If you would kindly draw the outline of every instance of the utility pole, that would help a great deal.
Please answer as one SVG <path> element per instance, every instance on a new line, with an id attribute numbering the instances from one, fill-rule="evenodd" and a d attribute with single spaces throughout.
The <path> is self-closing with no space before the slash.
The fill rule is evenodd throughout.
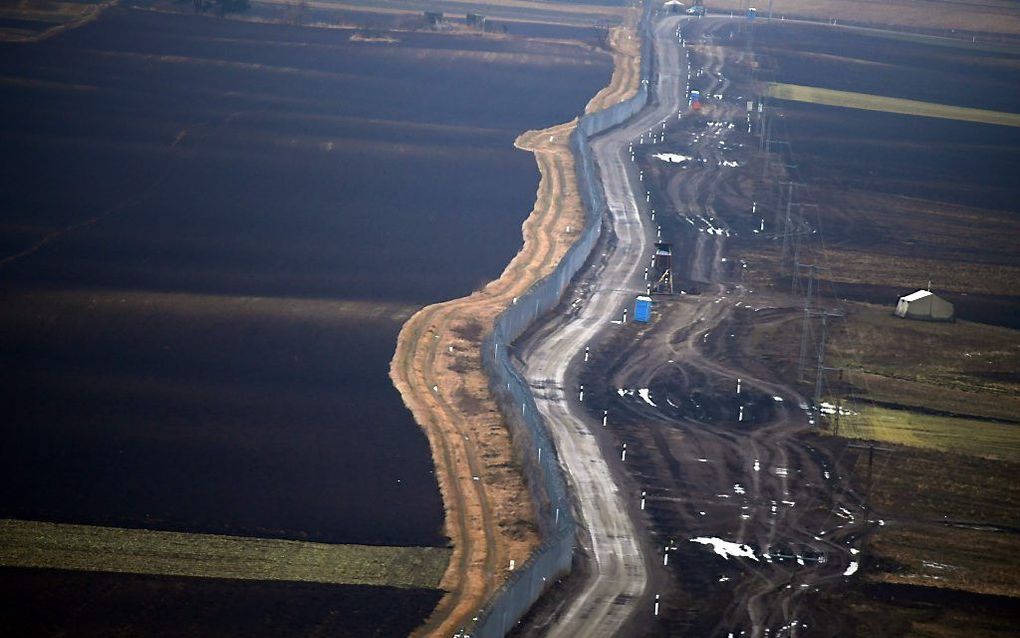
<path id="1" fill-rule="evenodd" d="M 789 243 L 792 230 L 792 217 L 791 217 L 793 202 L 793 191 L 795 186 L 803 186 L 804 184 L 791 181 L 781 181 L 780 184 L 787 186 L 786 200 L 784 220 L 782 224 L 783 232 L 781 259 L 780 264 L 781 268 L 785 268 L 789 251 Z M 780 225 L 777 219 L 777 226 Z"/>
<path id="2" fill-rule="evenodd" d="M 893 449 L 884 447 L 876 447 L 873 443 L 863 444 L 850 443 L 847 447 L 857 449 L 864 449 L 868 450 L 868 463 L 865 488 L 864 503 L 864 522 L 865 526 L 869 524 L 870 520 L 870 495 L 872 491 L 873 481 L 873 470 L 874 452 L 877 450 L 887 452 L 893 452 Z"/>
<path id="3" fill-rule="evenodd" d="M 800 380 L 805 381 L 804 376 L 807 366 L 807 341 L 812 319 L 821 318 L 821 329 L 816 348 L 815 359 L 815 377 L 813 398 L 814 402 L 815 421 L 820 423 L 820 408 L 822 388 L 824 380 L 824 372 L 829 369 L 824 366 L 827 335 L 827 322 L 829 318 L 841 317 L 845 315 L 839 312 L 814 310 L 809 307 L 804 307 L 804 322 L 802 332 L 800 367 Z"/>
<path id="4" fill-rule="evenodd" d="M 795 271 L 793 286 L 794 293 L 797 294 L 799 287 L 799 276 L 801 236 L 808 232 L 808 224 L 805 222 L 803 213 L 801 211 L 800 218 L 800 224 L 802 228 L 793 234 L 794 240 L 794 249 L 793 260 Z M 804 207 L 813 207 L 817 208 L 817 204 L 812 204 L 799 202 L 795 202 L 793 205 L 798 207 L 802 211 Z"/>

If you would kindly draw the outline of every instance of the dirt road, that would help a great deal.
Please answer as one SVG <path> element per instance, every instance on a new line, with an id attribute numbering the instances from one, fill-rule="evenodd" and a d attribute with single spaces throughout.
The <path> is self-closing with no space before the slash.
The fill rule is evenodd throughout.
<path id="1" fill-rule="evenodd" d="M 591 569 L 583 588 L 543 633 L 548 636 L 613 636 L 641 603 L 647 580 L 646 556 L 605 460 L 584 419 L 580 388 L 570 383 L 570 365 L 599 332 L 610 326 L 636 293 L 643 292 L 642 268 L 655 232 L 645 208 L 640 178 L 630 155 L 629 146 L 652 129 L 659 130 L 666 119 L 674 118 L 684 99 L 686 72 L 676 33 L 679 18 L 672 18 L 657 24 L 655 49 L 660 71 L 657 88 L 658 101 L 633 120 L 592 141 L 609 206 L 609 224 L 614 240 L 597 266 L 601 272 L 576 306 L 580 310 L 543 328 L 536 337 L 522 344 L 521 357 L 525 364 L 525 372 L 536 391 L 536 401 L 553 434 L 559 454 L 577 498 L 581 519 L 586 529 L 582 539 L 583 550 L 590 556 Z"/>
<path id="2" fill-rule="evenodd" d="M 805 444 L 800 435 L 812 428 L 804 397 L 770 379 L 763 367 L 744 357 L 733 335 L 749 322 L 768 320 L 769 297 L 741 286 L 739 260 L 727 259 L 727 239 L 736 233 L 753 233 L 747 161 L 756 142 L 747 132 L 745 99 L 726 76 L 727 65 L 749 54 L 714 44 L 728 38 L 735 22 L 716 18 L 688 22 L 676 18 L 658 22 L 655 49 L 660 71 L 656 103 L 636 118 L 593 142 L 610 208 L 604 252 L 574 288 L 572 312 L 543 326 L 523 344 L 520 354 L 573 486 L 586 529 L 581 545 L 591 567 L 582 584 L 541 628 L 542 635 L 656 635 L 755 636 L 838 635 L 841 620 L 811 598 L 855 572 L 862 517 L 859 497 L 844 486 L 844 460 Z M 680 249 L 675 269 L 686 295 L 657 298 L 653 324 L 620 323 L 622 311 L 645 286 L 643 274 L 657 233 Z M 687 81 L 709 98 L 701 113 L 690 113 L 685 97 Z M 666 166 L 651 153 L 672 153 L 689 159 Z M 621 490 L 647 493 L 640 511 Z M 662 592 L 660 616 L 654 616 L 652 595 Z M 678 26 L 683 25 L 687 49 L 678 47 Z M 657 221 L 651 221 L 651 206 L 659 206 Z M 610 415 L 608 427 L 602 428 L 604 409 Z M 630 161 L 632 140 L 639 160 Z"/>

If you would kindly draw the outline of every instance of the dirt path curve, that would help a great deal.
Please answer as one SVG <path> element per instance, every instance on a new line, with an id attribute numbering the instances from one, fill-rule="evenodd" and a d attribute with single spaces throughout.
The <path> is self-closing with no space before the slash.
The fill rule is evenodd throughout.
<path id="1" fill-rule="evenodd" d="M 429 441 L 446 512 L 446 532 L 454 549 L 441 586 L 447 593 L 416 635 L 449 635 L 466 626 L 496 588 L 505 580 L 511 558 L 521 565 L 538 543 L 529 493 L 520 474 L 512 469 L 510 439 L 481 366 L 480 346 L 498 314 L 554 268 L 578 236 L 584 221 L 568 139 L 577 121 L 525 133 L 514 142 L 517 147 L 534 153 L 541 175 L 534 209 L 523 225 L 524 245 L 498 279 L 468 297 L 426 306 L 409 319 L 400 332 L 389 375 Z M 627 50 L 616 51 L 613 80 L 588 105 L 613 104 L 635 90 L 635 61 Z"/>
<path id="2" fill-rule="evenodd" d="M 646 560 L 637 532 L 601 451 L 586 422 L 578 388 L 570 383 L 570 364 L 619 314 L 621 307 L 644 288 L 639 272 L 647 258 L 653 230 L 640 193 L 639 177 L 630 156 L 630 143 L 675 116 L 684 98 L 686 71 L 677 40 L 678 18 L 669 18 L 655 25 L 655 53 L 659 71 L 655 103 L 630 120 L 591 142 L 609 207 L 606 230 L 612 237 L 598 265 L 602 270 L 587 293 L 581 295 L 579 312 L 556 318 L 522 345 L 521 357 L 525 364 L 525 374 L 536 391 L 536 404 L 549 426 L 576 500 L 584 530 L 581 543 L 589 557 L 590 570 L 579 592 L 560 609 L 559 616 L 544 629 L 545 636 L 612 636 L 619 632 L 643 602 L 647 579 Z"/>
<path id="3" fill-rule="evenodd" d="M 815 635 L 841 635 L 839 620 L 813 607 L 810 596 L 856 570 L 857 499 L 843 486 L 840 460 L 810 446 L 799 436 L 811 430 L 805 398 L 773 379 L 750 358 L 736 339 L 741 321 L 758 321 L 745 304 L 762 300 L 724 273 L 724 247 L 734 212 L 714 205 L 740 175 L 725 164 L 724 148 L 739 148 L 736 143 L 743 99 L 723 101 L 725 48 L 702 43 L 692 44 L 695 75 L 717 100 L 676 134 L 691 140 L 683 149 L 693 160 L 666 182 L 665 193 L 676 224 L 687 237 L 693 257 L 683 279 L 699 282 L 702 294 L 660 299 L 659 318 L 625 349 L 619 342 L 596 353 L 607 378 L 588 386 L 593 396 L 614 396 L 614 388 L 646 388 L 644 397 L 615 397 L 609 405 L 621 432 L 628 433 L 635 453 L 650 450 L 641 488 L 648 488 L 650 508 L 657 511 L 658 532 L 669 541 L 670 564 L 678 567 L 678 578 L 702 599 L 710 601 L 695 620 L 697 635 L 798 636 L 809 626 Z M 708 39 L 728 22 L 704 19 L 688 30 L 689 41 Z M 648 471 L 653 464 L 661 464 L 662 471 Z"/>

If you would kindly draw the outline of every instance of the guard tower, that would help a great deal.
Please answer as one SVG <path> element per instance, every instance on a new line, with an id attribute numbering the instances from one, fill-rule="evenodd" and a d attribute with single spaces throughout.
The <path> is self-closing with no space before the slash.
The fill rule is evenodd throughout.
<path id="1" fill-rule="evenodd" d="M 652 287 L 652 292 L 663 294 L 674 294 L 672 267 L 672 248 L 670 243 L 664 243 L 660 242 L 655 244 L 654 266 L 656 279 L 655 283 Z"/>

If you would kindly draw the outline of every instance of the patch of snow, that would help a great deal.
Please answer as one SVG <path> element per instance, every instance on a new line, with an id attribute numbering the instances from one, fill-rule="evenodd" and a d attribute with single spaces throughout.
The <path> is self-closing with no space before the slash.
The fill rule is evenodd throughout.
<path id="1" fill-rule="evenodd" d="M 837 411 L 837 406 L 831 403 L 822 401 L 819 406 L 820 412 L 827 415 L 835 415 Z M 840 416 L 856 416 L 857 413 L 839 406 L 838 411 Z"/>
<path id="2" fill-rule="evenodd" d="M 682 163 L 694 159 L 691 157 L 679 154 L 667 153 L 655 153 L 652 157 L 668 163 Z"/>
<path id="3" fill-rule="evenodd" d="M 746 490 L 738 483 L 733 486 L 733 489 L 736 494 L 745 494 Z"/>
<path id="4" fill-rule="evenodd" d="M 645 402 L 653 407 L 657 407 L 657 405 L 651 400 L 649 390 L 648 388 L 643 388 L 638 390 L 638 394 Z"/>
<path id="5" fill-rule="evenodd" d="M 857 572 L 859 566 L 857 561 L 852 561 L 847 568 L 843 574 L 843 576 L 850 576 Z"/>
<path id="6" fill-rule="evenodd" d="M 737 558 L 749 558 L 756 561 L 758 560 L 752 548 L 746 545 L 723 540 L 716 537 L 698 537 L 689 540 L 692 542 L 712 546 L 715 553 L 727 559 L 731 556 Z"/>
<path id="7" fill-rule="evenodd" d="M 755 472 L 761 471 L 760 470 L 760 463 L 759 459 L 755 459 L 753 468 Z"/>
<path id="8" fill-rule="evenodd" d="M 783 398 L 779 396 L 773 396 L 774 401 L 777 402 L 783 402 Z"/>

